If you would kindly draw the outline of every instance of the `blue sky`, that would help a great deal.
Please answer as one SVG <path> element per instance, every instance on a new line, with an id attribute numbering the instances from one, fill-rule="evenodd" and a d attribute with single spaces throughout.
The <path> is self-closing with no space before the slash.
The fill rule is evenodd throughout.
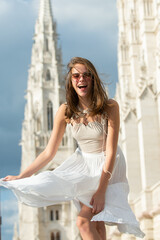
<path id="1" fill-rule="evenodd" d="M 0 59 L 0 82 L 1 86 L 0 91 L 0 136 L 1 155 L 0 166 L 0 177 L 10 174 L 18 174 L 20 169 L 21 151 L 19 144 L 21 137 L 21 128 L 24 115 L 24 109 L 25 101 L 24 97 L 27 84 L 28 71 L 31 60 L 31 53 L 34 31 L 35 22 L 38 15 L 39 0 L 0 0 L 0 27 L 1 31 L 0 46 L 1 50 Z M 103 80 L 110 82 L 109 89 L 109 96 L 114 97 L 116 81 L 118 81 L 117 70 L 117 50 L 118 28 L 118 22 L 116 4 L 116 0 L 109 1 L 103 0 L 83 0 L 79 1 L 71 0 L 52 0 L 53 15 L 57 23 L 57 32 L 59 35 L 59 43 L 62 48 L 63 63 L 66 65 L 72 56 L 79 56 L 87 58 L 94 63 Z M 2 239 L 11 240 L 13 233 L 13 224 L 17 217 L 17 201 L 11 192 L 1 188 L 1 203 L 3 220 L 2 231 Z"/>

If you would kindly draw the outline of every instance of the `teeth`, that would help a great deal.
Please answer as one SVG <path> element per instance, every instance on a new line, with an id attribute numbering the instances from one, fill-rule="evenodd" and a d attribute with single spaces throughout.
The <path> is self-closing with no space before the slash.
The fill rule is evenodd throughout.
<path id="1" fill-rule="evenodd" d="M 80 88 L 86 87 L 88 86 L 77 86 Z"/>

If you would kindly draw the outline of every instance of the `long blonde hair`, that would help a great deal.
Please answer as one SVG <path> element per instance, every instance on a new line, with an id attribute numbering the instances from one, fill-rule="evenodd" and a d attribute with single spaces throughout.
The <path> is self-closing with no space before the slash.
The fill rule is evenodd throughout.
<path id="1" fill-rule="evenodd" d="M 107 109 L 108 96 L 107 95 L 103 83 L 99 77 L 97 72 L 93 64 L 88 60 L 84 58 L 79 57 L 75 57 L 70 60 L 70 61 L 67 66 L 68 70 L 68 72 L 66 76 L 66 99 L 67 103 L 66 112 L 66 118 L 69 119 L 74 115 L 72 114 L 78 114 L 78 107 L 79 99 L 77 94 L 72 85 L 71 76 L 72 78 L 71 72 L 72 68 L 77 64 L 83 64 L 91 74 L 93 81 L 92 89 L 92 93 L 91 97 L 92 103 L 90 107 L 90 116 L 94 116 L 98 114 L 103 114 Z"/>

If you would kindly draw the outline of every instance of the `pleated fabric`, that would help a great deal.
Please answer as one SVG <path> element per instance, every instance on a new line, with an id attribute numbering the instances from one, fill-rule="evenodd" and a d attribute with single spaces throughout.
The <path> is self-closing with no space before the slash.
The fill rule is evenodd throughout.
<path id="1" fill-rule="evenodd" d="M 42 207 L 56 204 L 62 202 L 72 200 L 79 211 L 81 210 L 80 202 L 91 208 L 90 201 L 93 195 L 98 187 L 102 171 L 106 156 L 104 152 L 96 153 L 85 153 L 78 148 L 75 152 L 58 167 L 55 170 L 42 172 L 37 175 L 22 179 L 10 181 L 6 181 L 0 180 L 0 185 L 12 190 L 20 202 L 33 207 Z M 112 174 L 112 178 L 110 181 L 106 191 L 105 206 L 104 210 L 92 217 L 91 221 L 103 221 L 109 225 L 117 225 L 120 232 L 125 233 L 133 234 L 137 237 L 143 238 L 144 234 L 140 229 L 139 225 L 128 203 L 128 198 L 129 188 L 126 176 L 126 168 L 124 155 L 118 145 L 114 168 Z"/>

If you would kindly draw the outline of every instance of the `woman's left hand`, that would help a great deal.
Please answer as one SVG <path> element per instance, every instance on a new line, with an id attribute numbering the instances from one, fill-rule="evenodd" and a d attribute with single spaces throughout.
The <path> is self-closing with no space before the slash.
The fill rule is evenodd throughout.
<path id="1" fill-rule="evenodd" d="M 90 203 L 93 207 L 92 212 L 93 214 L 97 214 L 103 210 L 105 205 L 105 192 L 102 192 L 97 190 L 92 197 L 91 201 L 90 202 Z"/>

